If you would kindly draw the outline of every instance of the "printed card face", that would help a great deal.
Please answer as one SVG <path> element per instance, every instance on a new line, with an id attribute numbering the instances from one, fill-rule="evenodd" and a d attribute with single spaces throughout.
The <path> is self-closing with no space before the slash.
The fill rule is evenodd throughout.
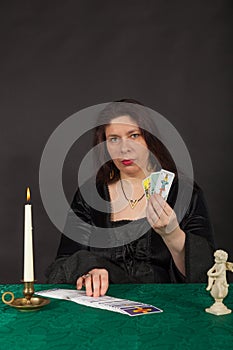
<path id="1" fill-rule="evenodd" d="M 150 197 L 150 193 L 151 177 L 149 176 L 143 180 L 142 183 L 146 196 L 147 199 L 151 198 Z"/>
<path id="2" fill-rule="evenodd" d="M 156 183 L 154 193 L 156 193 L 160 195 L 166 200 L 167 198 L 172 184 L 175 174 L 171 172 L 161 169 L 161 170 Z"/>
<path id="3" fill-rule="evenodd" d="M 145 315 L 147 314 L 154 313 L 158 313 L 162 312 L 162 310 L 150 305 L 141 304 L 143 305 L 141 306 L 131 307 L 125 308 L 121 308 L 122 311 L 127 314 L 131 316 Z"/>
<path id="4" fill-rule="evenodd" d="M 156 185 L 160 172 L 153 172 L 155 173 L 151 173 L 151 180 L 150 189 L 150 193 L 151 195 L 155 193 L 155 189 Z"/>

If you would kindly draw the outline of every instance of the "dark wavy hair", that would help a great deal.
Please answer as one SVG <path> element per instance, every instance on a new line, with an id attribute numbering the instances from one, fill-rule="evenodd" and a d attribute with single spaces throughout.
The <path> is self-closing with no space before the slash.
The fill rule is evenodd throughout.
<path id="1" fill-rule="evenodd" d="M 173 172 L 177 175 L 177 170 L 174 162 L 169 152 L 163 143 L 159 139 L 159 134 L 149 109 L 139 102 L 133 99 L 123 99 L 108 104 L 100 113 L 97 126 L 94 133 L 94 146 L 103 144 L 100 148 L 98 146 L 96 159 L 98 172 L 96 179 L 97 183 L 112 183 L 117 181 L 120 177 L 119 171 L 112 160 L 108 160 L 110 157 L 106 147 L 106 137 L 105 130 L 112 120 L 120 116 L 126 115 L 133 119 L 137 124 L 150 152 L 150 164 L 152 169 L 156 169 L 157 172 L 162 168 Z"/>

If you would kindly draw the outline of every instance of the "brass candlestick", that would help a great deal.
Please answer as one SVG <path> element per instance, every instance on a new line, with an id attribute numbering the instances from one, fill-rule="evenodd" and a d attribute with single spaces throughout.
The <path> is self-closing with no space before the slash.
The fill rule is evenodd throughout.
<path id="1" fill-rule="evenodd" d="M 32 300 L 32 296 L 34 293 L 34 282 L 24 282 L 24 286 L 23 293 L 26 300 L 26 304 L 28 305 L 32 303 L 31 298 Z"/>
<path id="2" fill-rule="evenodd" d="M 16 308 L 20 311 L 36 311 L 40 309 L 50 303 L 50 300 L 45 298 L 39 297 L 35 297 L 33 296 L 34 292 L 34 281 L 29 282 L 23 281 L 24 285 L 23 291 L 24 297 L 22 298 L 17 298 L 15 299 L 14 293 L 9 291 L 3 293 L 2 297 L 2 301 L 6 304 L 12 307 Z M 10 300 L 6 300 L 6 298 L 4 298 L 8 295 L 12 296 Z"/>

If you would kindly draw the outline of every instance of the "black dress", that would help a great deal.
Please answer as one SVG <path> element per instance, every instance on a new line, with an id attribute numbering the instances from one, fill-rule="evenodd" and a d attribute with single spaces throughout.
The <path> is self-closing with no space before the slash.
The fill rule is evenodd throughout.
<path id="1" fill-rule="evenodd" d="M 176 267 L 169 251 L 162 238 L 150 227 L 146 218 L 133 221 L 123 220 L 115 222 L 111 221 L 111 204 L 107 185 L 98 185 L 95 192 L 96 185 L 93 180 L 89 180 L 82 188 L 78 189 L 74 197 L 62 237 L 55 262 L 51 264 L 46 273 L 48 283 L 76 283 L 77 278 L 94 268 L 104 268 L 108 270 L 110 283 L 180 283 L 184 282 L 199 283 L 207 281 L 206 271 L 213 265 L 213 257 L 214 245 L 212 228 L 202 190 L 194 183 L 190 204 L 186 210 L 182 205 L 175 207 L 179 185 L 184 193 L 193 185 L 186 181 L 182 180 L 185 186 L 181 186 L 181 182 L 175 181 L 172 186 L 167 202 L 175 210 L 181 229 L 186 233 L 185 246 L 185 259 L 186 277 L 182 275 Z M 99 202 L 100 195 L 104 202 Z M 82 196 L 85 192 L 85 200 Z"/>

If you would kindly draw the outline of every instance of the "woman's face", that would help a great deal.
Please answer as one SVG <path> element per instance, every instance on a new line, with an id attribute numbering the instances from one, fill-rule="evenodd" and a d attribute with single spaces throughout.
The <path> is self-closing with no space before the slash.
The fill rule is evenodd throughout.
<path id="1" fill-rule="evenodd" d="M 143 178 L 148 175 L 147 166 L 148 166 L 149 152 L 147 145 L 136 122 L 128 116 L 120 116 L 113 119 L 110 124 L 106 127 L 105 132 L 108 152 L 114 163 L 121 173 L 121 177 L 138 177 Z"/>

